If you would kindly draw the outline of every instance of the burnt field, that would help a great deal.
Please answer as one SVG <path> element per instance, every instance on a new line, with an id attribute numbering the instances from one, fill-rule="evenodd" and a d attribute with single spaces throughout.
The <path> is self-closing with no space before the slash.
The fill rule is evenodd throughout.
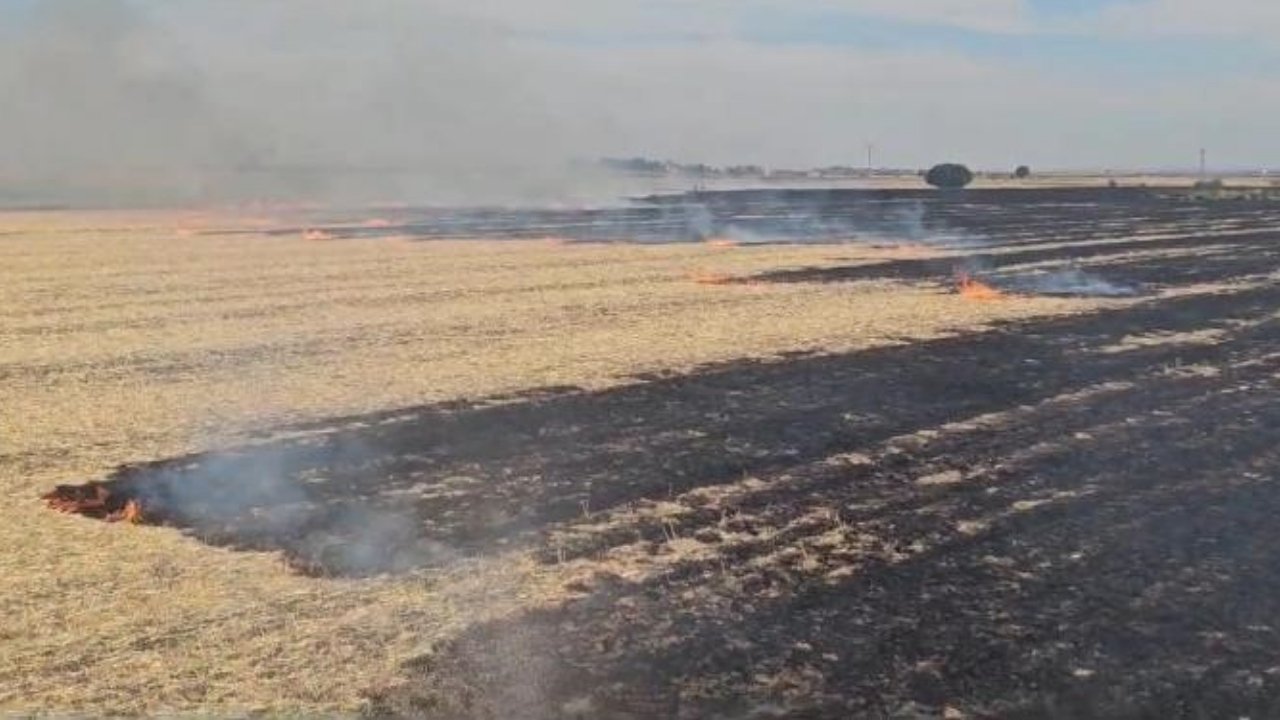
<path id="1" fill-rule="evenodd" d="M 567 523 L 541 551 L 547 562 L 625 549 L 660 568 L 638 582 L 604 568 L 575 587 L 582 595 L 564 605 L 479 627 L 412 664 L 410 684 L 379 699 L 378 709 L 504 716 L 531 694 L 560 708 L 586 697 L 596 711 L 689 716 L 929 716 L 949 708 L 978 717 L 1271 717 L 1280 707 L 1274 622 L 1277 615 L 1277 453 L 1275 291 L 1266 289 L 1029 327 L 1005 328 L 984 337 L 770 368 L 734 368 L 646 389 L 647 400 L 680 413 L 655 426 L 629 409 L 628 397 L 597 398 L 622 416 L 606 439 L 580 430 L 584 446 L 554 448 L 539 469 L 560 493 L 527 489 L 523 506 L 561 508 L 566 517 L 589 498 L 605 510 Z M 1212 345 L 1147 347 L 1111 352 L 1126 336 L 1203 330 L 1208 318 L 1238 322 Z M 550 402 L 531 414 L 563 433 L 563 402 Z M 616 467 L 607 490 L 589 473 Z"/>
<path id="2" fill-rule="evenodd" d="M 298 223 L 268 230 L 267 235 L 290 236 L 310 230 L 331 239 L 409 237 L 426 240 L 453 239 L 519 239 L 558 238 L 574 242 L 679 243 L 726 237 L 750 244 L 827 243 L 855 240 L 899 242 L 970 243 L 995 240 L 1003 244 L 1041 243 L 1051 238 L 1076 239 L 1120 238 L 1150 230 L 1152 222 L 1174 223 L 1184 219 L 1211 220 L 1215 218 L 1248 219 L 1256 209 L 1264 216 L 1277 205 L 1269 200 L 1244 198 L 1216 203 L 1196 203 L 1187 191 L 1136 188 L 1045 188 L 1013 190 L 969 190 L 955 195 L 929 190 L 784 190 L 705 191 L 635 198 L 624 206 L 593 209 L 445 208 L 390 208 L 374 222 L 353 222 L 349 212 L 317 211 Z"/>
<path id="3" fill-rule="evenodd" d="M 890 281 L 949 287 L 959 266 L 1006 292 L 1004 304 L 1042 293 L 1090 294 L 1105 286 L 1125 300 L 1072 315 L 1000 321 L 981 331 L 843 352 L 800 352 L 770 360 L 732 361 L 638 377 L 623 386 L 592 390 L 568 386 L 294 424 L 233 450 L 123 466 L 96 485 L 54 494 L 99 517 L 172 527 L 213 546 L 281 552 L 296 573 L 331 578 L 416 574 L 507 553 L 528 554 L 560 583 L 559 597 L 470 626 L 404 664 L 400 678 L 367 694 L 371 714 L 438 717 L 1270 717 L 1280 712 L 1279 456 L 1280 207 L 1244 202 L 1198 204 L 1140 194 L 965 194 L 943 199 L 804 196 L 700 195 L 716 236 L 731 226 L 784 236 L 745 218 L 772 213 L 797 222 L 839 224 L 849 237 L 935 244 L 947 255 L 765 270 L 736 277 L 757 287 Z"/>

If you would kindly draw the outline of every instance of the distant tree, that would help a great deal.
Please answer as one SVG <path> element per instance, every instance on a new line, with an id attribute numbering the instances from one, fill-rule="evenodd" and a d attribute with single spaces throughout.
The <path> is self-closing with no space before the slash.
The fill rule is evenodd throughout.
<path id="1" fill-rule="evenodd" d="M 602 164 L 613 170 L 626 173 L 653 174 L 660 174 L 666 171 L 667 164 L 661 161 L 651 160 L 640 157 L 634 158 L 605 158 L 601 160 Z"/>
<path id="2" fill-rule="evenodd" d="M 703 163 L 695 163 L 693 164 L 677 164 L 675 167 L 678 172 L 683 175 L 695 177 L 705 177 L 717 175 L 720 173 L 719 169 Z"/>
<path id="3" fill-rule="evenodd" d="M 927 184 L 943 189 L 959 189 L 963 188 L 972 182 L 974 178 L 973 172 L 963 165 L 952 163 L 946 163 L 933 166 L 924 177 Z"/>
<path id="4" fill-rule="evenodd" d="M 1026 165 L 1020 165 L 1015 169 L 1014 176 L 1018 179 L 1025 179 L 1031 176 L 1031 172 L 1030 168 Z"/>

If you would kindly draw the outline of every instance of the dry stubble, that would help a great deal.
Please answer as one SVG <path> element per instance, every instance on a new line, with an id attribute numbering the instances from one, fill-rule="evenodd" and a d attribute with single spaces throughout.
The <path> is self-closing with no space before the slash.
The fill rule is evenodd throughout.
<path id="1" fill-rule="evenodd" d="M 460 570 L 421 576 L 354 581 L 308 579 L 291 574 L 274 556 L 213 549 L 164 529 L 104 524 L 45 511 L 36 498 L 53 484 L 88 479 L 119 464 L 230 444 L 280 423 L 557 385 L 597 388 L 629 382 L 637 374 L 800 350 L 839 351 L 938 335 L 1000 319 L 1077 311 L 1091 302 L 1043 299 L 971 304 L 941 290 L 876 283 L 845 285 L 740 285 L 695 283 L 697 275 L 735 276 L 773 269 L 878 261 L 902 252 L 838 247 L 583 246 L 541 242 L 306 241 L 300 237 L 192 234 L 191 229 L 262 224 L 207 214 L 16 214 L 0 217 L 0 438 L 0 487 L 13 501 L 9 522 L 0 525 L 0 707 L 122 712 L 352 709 L 362 689 L 393 679 L 397 662 L 469 622 L 536 601 L 548 578 L 520 556 L 476 559 Z"/>

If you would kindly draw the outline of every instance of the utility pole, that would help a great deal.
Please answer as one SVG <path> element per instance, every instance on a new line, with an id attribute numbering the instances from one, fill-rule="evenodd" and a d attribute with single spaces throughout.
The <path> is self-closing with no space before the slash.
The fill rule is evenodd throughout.
<path id="1" fill-rule="evenodd" d="M 1207 156 L 1206 149 L 1202 148 L 1200 150 L 1200 157 L 1199 174 L 1201 179 L 1206 178 L 1207 166 L 1206 160 Z"/>
<path id="2" fill-rule="evenodd" d="M 875 147 L 874 143 L 867 143 L 867 173 L 869 176 L 873 174 L 874 166 L 873 160 Z"/>

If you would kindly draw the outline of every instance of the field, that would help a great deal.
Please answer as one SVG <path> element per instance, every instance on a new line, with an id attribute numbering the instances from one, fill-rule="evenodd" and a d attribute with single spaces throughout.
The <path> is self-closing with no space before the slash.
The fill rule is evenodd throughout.
<path id="1" fill-rule="evenodd" d="M 280 208 L 249 212 L 36 212 L 0 214 L 0 483 L 12 520 L 0 527 L 0 708 L 101 713 L 320 711 L 447 717 L 852 716 L 1186 714 L 1222 708 L 1263 718 L 1280 708 L 1275 515 L 1277 332 L 1280 206 L 1246 201 L 1195 203 L 1143 193 L 1082 191 L 975 192 L 941 199 L 825 194 L 708 194 L 689 207 L 596 214 L 443 217 L 400 210 L 369 218 Z M 143 523 L 111 523 L 49 511 L 40 496 L 57 486 L 97 480 L 143 506 Z M 1006 295 L 986 302 L 956 294 L 955 272 L 975 274 Z M 847 242 L 779 244 L 778 237 L 830 237 Z"/>

